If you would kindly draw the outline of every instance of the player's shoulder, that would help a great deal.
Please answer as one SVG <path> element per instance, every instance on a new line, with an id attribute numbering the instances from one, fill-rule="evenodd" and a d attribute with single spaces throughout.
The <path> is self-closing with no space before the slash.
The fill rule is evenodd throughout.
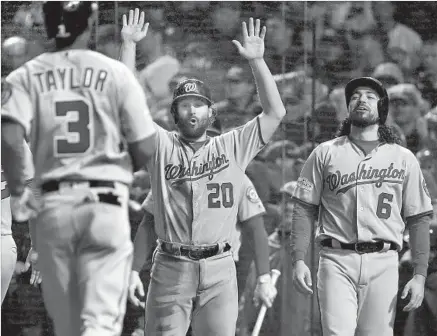
<path id="1" fill-rule="evenodd" d="M 339 136 L 332 139 L 324 142 L 320 144 L 329 147 L 336 146 L 340 146 L 351 143 L 351 139 L 348 136 L 344 135 L 343 136 Z"/>
<path id="2" fill-rule="evenodd" d="M 7 76 L 3 77 L 2 78 L 2 86 L 5 85 L 9 85 L 6 83 L 15 83 L 20 82 L 27 79 L 28 77 L 28 65 L 29 61 L 27 63 L 10 72 Z M 3 93 L 3 88 L 2 91 Z"/>
<path id="3" fill-rule="evenodd" d="M 395 154 L 396 155 L 403 158 L 416 159 L 416 157 L 414 153 L 409 149 L 399 144 L 393 143 L 385 143 L 381 148 Z"/>
<path id="4" fill-rule="evenodd" d="M 257 192 L 255 187 L 252 182 L 248 177 L 249 176 L 245 175 L 243 180 L 242 189 L 243 198 L 242 196 L 243 201 L 245 199 L 253 203 L 257 203 L 262 201 L 261 200 Z"/>
<path id="5" fill-rule="evenodd" d="M 25 63 L 19 68 L 23 69 L 23 71 L 28 71 L 26 72 L 34 73 L 39 71 L 43 71 L 46 69 L 52 69 L 55 64 L 56 66 L 59 62 L 59 56 L 57 52 L 48 51 L 43 53 L 42 53 Z"/>
<path id="6" fill-rule="evenodd" d="M 173 147 L 174 144 L 184 144 L 184 140 L 182 139 L 177 131 L 173 130 L 168 130 L 162 127 L 155 122 L 154 121 L 154 125 L 156 132 L 156 134 L 159 140 L 158 141 L 162 144 L 160 145 L 169 144 L 167 145 Z"/>
<path id="7" fill-rule="evenodd" d="M 35 57 L 23 64 L 19 67 L 8 74 L 5 81 L 12 83 L 17 83 L 17 81 L 28 82 L 33 74 L 39 72 L 45 71 L 46 69 L 53 68 L 54 64 L 58 64 L 58 61 L 56 53 L 50 52 L 44 52 Z"/>
<path id="8" fill-rule="evenodd" d="M 252 186 L 253 188 L 253 184 L 250 178 L 245 174 L 244 173 L 243 182 L 243 188 L 251 187 Z"/>
<path id="9" fill-rule="evenodd" d="M 115 59 L 109 57 L 101 53 L 95 51 L 89 50 L 81 50 L 83 56 L 88 62 L 92 62 L 96 64 L 102 65 L 106 67 L 115 71 L 127 71 L 128 69 L 126 65 L 119 61 Z"/>

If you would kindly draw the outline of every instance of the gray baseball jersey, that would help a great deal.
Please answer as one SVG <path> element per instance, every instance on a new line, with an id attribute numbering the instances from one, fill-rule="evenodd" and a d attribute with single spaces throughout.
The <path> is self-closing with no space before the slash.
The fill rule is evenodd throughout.
<path id="1" fill-rule="evenodd" d="M 264 214 L 266 210 L 257 193 L 250 179 L 245 174 L 244 178 L 242 192 L 239 198 L 237 220 L 234 231 L 232 235 L 233 238 L 231 244 L 234 260 L 238 262 L 238 254 L 241 244 L 241 223 L 246 221 L 253 217 Z M 142 204 L 142 208 L 153 215 L 154 203 L 152 191 L 150 191 Z"/>
<path id="2" fill-rule="evenodd" d="M 260 118 L 256 117 L 245 125 L 222 135 L 207 140 L 202 147 L 196 150 L 176 133 L 167 131 L 158 126 L 156 138 L 158 149 L 155 156 L 148 165 L 155 200 L 154 205 L 155 227 L 158 238 L 165 241 L 197 245 L 208 245 L 224 242 L 232 242 L 238 210 L 239 196 L 243 191 L 243 181 L 247 165 L 264 146 L 259 123 Z"/>
<path id="3" fill-rule="evenodd" d="M 312 152 L 305 164 L 298 180 L 295 197 L 305 202 L 320 206 L 318 240 L 331 237 L 341 242 L 346 243 L 381 240 L 390 241 L 402 246 L 403 233 L 405 228 L 404 218 L 428 213 L 432 213 L 432 205 L 423 175 L 418 162 L 413 153 L 404 147 L 394 144 L 382 144 L 366 156 L 346 135 L 321 144 Z"/>

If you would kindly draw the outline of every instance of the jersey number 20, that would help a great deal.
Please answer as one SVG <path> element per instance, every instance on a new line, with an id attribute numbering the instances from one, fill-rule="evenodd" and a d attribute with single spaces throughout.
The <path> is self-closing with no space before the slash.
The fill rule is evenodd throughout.
<path id="1" fill-rule="evenodd" d="M 57 118 L 61 118 L 65 119 L 66 129 L 65 135 L 58 135 L 54 137 L 54 153 L 56 157 L 66 157 L 74 155 L 84 154 L 91 148 L 92 140 L 91 133 L 93 129 L 92 121 L 92 117 L 89 105 L 84 100 L 73 100 L 69 101 L 61 101 L 55 103 L 55 114 Z"/>
<path id="2" fill-rule="evenodd" d="M 208 195 L 208 208 L 221 208 L 222 206 L 225 208 L 231 208 L 234 203 L 233 184 L 228 182 L 223 184 L 215 183 L 211 183 L 207 184 L 207 190 L 211 192 Z"/>

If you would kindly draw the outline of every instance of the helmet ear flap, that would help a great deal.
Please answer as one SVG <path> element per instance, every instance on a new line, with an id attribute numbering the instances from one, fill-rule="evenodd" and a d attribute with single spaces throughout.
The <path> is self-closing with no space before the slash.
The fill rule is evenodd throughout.
<path id="1" fill-rule="evenodd" d="M 380 120 L 380 124 L 385 124 L 387 118 L 388 112 L 388 108 L 389 100 L 387 96 L 383 96 L 385 97 L 380 98 L 377 104 L 379 118 Z"/>

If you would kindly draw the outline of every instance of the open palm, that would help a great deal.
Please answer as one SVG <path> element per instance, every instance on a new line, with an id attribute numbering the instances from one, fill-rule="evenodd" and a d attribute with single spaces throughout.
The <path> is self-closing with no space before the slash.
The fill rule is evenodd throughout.
<path id="1" fill-rule="evenodd" d="M 254 26 L 253 18 L 249 18 L 249 29 L 247 29 L 246 22 L 242 23 L 243 46 L 239 41 L 235 40 L 231 41 L 236 45 L 240 54 L 248 60 L 263 58 L 264 52 L 264 39 L 266 32 L 266 28 L 264 25 L 261 31 L 260 20 L 256 18 L 256 22 Z"/>
<path id="2" fill-rule="evenodd" d="M 136 43 L 142 40 L 147 34 L 149 23 L 144 24 L 145 18 L 145 13 L 143 12 L 140 13 L 138 8 L 136 8 L 135 11 L 131 10 L 129 12 L 129 17 L 127 18 L 125 13 L 123 16 L 123 27 L 121 31 L 122 38 L 124 42 L 132 42 Z"/>

